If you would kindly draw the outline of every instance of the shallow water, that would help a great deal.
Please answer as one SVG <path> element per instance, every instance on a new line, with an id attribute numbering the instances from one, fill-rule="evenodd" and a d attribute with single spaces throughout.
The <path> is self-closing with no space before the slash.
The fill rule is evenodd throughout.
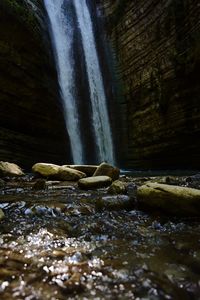
<path id="1" fill-rule="evenodd" d="M 99 205 L 99 199 L 107 199 L 107 193 L 106 189 L 88 192 L 80 191 L 74 186 L 59 186 L 45 191 L 32 191 L 29 187 L 13 188 L 2 190 L 0 197 L 0 205 L 6 216 L 0 223 L 0 300 L 19 299 L 31 300 L 36 299 L 86 299 L 184 299 L 200 299 L 200 223 L 198 219 L 178 219 L 156 215 L 149 215 L 133 208 L 126 209 L 108 210 L 103 204 Z"/>

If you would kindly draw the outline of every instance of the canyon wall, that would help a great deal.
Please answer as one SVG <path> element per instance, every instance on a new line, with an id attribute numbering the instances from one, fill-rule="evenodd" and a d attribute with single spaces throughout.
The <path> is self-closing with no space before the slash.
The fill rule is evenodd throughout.
<path id="1" fill-rule="evenodd" d="M 35 161 L 46 161 L 58 163 L 62 163 L 66 161 L 67 155 L 69 148 L 66 142 L 66 135 L 62 109 L 58 95 L 57 77 L 47 29 L 47 22 L 45 15 L 44 9 L 40 0 L 0 0 L 0 20 L 1 24 L 0 29 L 0 160 L 6 160 L 16 162 L 25 167 L 30 167 Z"/>
<path id="2" fill-rule="evenodd" d="M 115 96 L 115 104 L 118 112 L 116 126 L 118 152 L 121 166 L 131 168 L 185 168 L 196 169 L 200 168 L 200 36 L 200 7 L 199 0 L 96 0 L 98 14 L 104 25 L 106 39 L 109 43 L 113 59 L 113 78 L 117 92 Z"/>

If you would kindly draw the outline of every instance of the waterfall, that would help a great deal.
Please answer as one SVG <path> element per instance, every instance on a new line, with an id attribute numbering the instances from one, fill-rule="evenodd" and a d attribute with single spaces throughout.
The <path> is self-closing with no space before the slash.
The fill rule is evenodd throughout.
<path id="1" fill-rule="evenodd" d="M 79 164 L 84 163 L 83 154 L 83 149 L 81 139 L 79 124 L 79 119 L 76 102 L 75 84 L 74 75 L 73 45 L 74 30 L 73 21 L 70 12 L 70 6 L 66 8 L 64 5 L 65 0 L 45 0 L 45 5 L 49 18 L 51 26 L 51 32 L 56 59 L 57 67 L 58 77 L 60 88 L 61 97 L 63 101 L 63 106 L 65 118 L 66 125 L 70 140 L 71 150 L 73 158 L 74 163 Z"/>
<path id="2" fill-rule="evenodd" d="M 76 90 L 79 88 L 75 83 L 75 77 L 74 46 L 73 42 L 76 37 L 76 29 L 80 33 L 86 73 L 85 75 L 89 91 L 91 106 L 91 114 L 90 118 L 92 123 L 91 125 L 95 139 L 90 142 L 95 144 L 97 154 L 96 163 L 103 161 L 114 163 L 114 159 L 112 137 L 106 102 L 106 98 L 102 76 L 97 51 L 95 44 L 95 39 L 92 22 L 89 9 L 85 0 L 44 0 L 51 26 L 51 30 L 57 65 L 58 76 L 65 115 L 66 125 L 69 135 L 74 163 L 78 164 L 85 163 L 84 150 L 81 139 L 78 104 L 76 100 L 77 96 Z M 75 13 L 76 21 L 74 21 L 73 12 Z M 79 25 L 77 29 L 75 23 Z"/>
<path id="3" fill-rule="evenodd" d="M 89 10 L 87 6 L 86 0 L 74 0 L 74 3 L 77 17 L 82 38 L 84 52 L 86 63 L 88 79 L 89 81 L 90 95 L 92 107 L 92 116 L 93 124 L 99 156 L 99 160 L 102 161 L 106 160 L 111 163 L 114 163 L 112 140 L 111 130 L 110 127 L 108 114 L 106 104 L 106 100 L 102 77 L 100 69 L 99 61 L 95 44 L 95 39 L 93 31 L 92 22 Z"/>

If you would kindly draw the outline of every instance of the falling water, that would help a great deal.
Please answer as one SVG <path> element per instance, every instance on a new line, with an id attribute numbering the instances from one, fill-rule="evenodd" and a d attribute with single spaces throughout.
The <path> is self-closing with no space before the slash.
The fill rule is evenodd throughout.
<path id="1" fill-rule="evenodd" d="M 52 36 L 56 58 L 59 83 L 64 106 L 66 125 L 69 135 L 74 163 L 84 163 L 85 157 L 83 151 L 84 147 L 81 140 L 80 127 L 80 121 L 77 100 L 77 92 L 78 86 L 75 79 L 76 75 L 74 54 L 76 50 L 74 47 L 74 40 L 77 36 L 76 30 L 81 33 L 82 47 L 85 61 L 84 62 L 86 71 L 85 78 L 85 82 L 88 82 L 88 86 L 91 104 L 91 116 L 88 117 L 92 122 L 92 126 L 95 138 L 95 145 L 98 156 L 95 162 L 107 161 L 114 164 L 113 144 L 106 103 L 106 99 L 101 71 L 100 68 L 93 30 L 92 22 L 89 9 L 85 0 L 45 0 L 46 9 L 50 20 Z M 77 23 L 73 20 L 75 16 L 77 19 Z M 75 10 L 75 15 L 73 14 Z M 76 25 L 78 24 L 78 29 Z"/>
<path id="2" fill-rule="evenodd" d="M 74 72 L 73 47 L 72 43 L 73 43 L 74 30 L 73 21 L 70 15 L 70 11 L 66 16 L 66 10 L 64 6 L 66 1 L 62 0 L 45 0 L 45 4 L 46 8 L 49 18 L 51 26 L 51 30 L 55 53 L 57 66 L 58 78 L 60 87 L 60 91 L 63 102 L 63 106 L 65 117 L 66 125 L 70 140 L 72 154 L 74 163 L 81 164 L 83 163 L 83 149 L 80 135 L 79 122 L 79 118 L 75 98 L 76 100 L 75 87 Z"/>
<path id="3" fill-rule="evenodd" d="M 99 154 L 99 161 L 107 161 L 114 164 L 113 146 L 112 142 L 112 138 L 107 109 L 106 104 L 106 99 L 100 67 L 99 62 L 97 51 L 95 45 L 95 39 L 93 31 L 91 16 L 85 0 L 74 0 L 75 8 L 81 34 L 85 58 L 90 91 L 90 95 L 92 107 L 92 118 L 94 130 L 96 138 L 96 142 Z"/>

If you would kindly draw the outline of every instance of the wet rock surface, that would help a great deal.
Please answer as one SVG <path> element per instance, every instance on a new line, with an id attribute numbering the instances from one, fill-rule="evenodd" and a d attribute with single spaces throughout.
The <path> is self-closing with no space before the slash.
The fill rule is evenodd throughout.
<path id="1" fill-rule="evenodd" d="M 157 179 L 144 177 L 136 178 L 120 178 L 129 188 L 126 195 L 108 195 L 108 188 L 86 191 L 80 190 L 75 182 L 62 182 L 46 181 L 46 188 L 42 190 L 33 190 L 32 188 L 36 181 L 32 176 L 17 179 L 8 179 L 5 186 L 0 191 L 0 208 L 4 213 L 5 217 L 0 222 L 0 300 L 18 299 L 131 299 L 198 299 L 200 287 L 199 277 L 200 267 L 200 253 L 199 249 L 200 237 L 200 218 L 179 218 L 162 216 L 156 212 L 149 214 L 136 210 L 134 200 L 131 206 L 117 208 L 117 202 L 126 203 L 132 201 L 135 194 L 135 187 L 141 186 L 145 182 Z M 184 186 L 188 185 L 185 178 L 175 178 Z M 110 203 L 114 203 L 111 209 Z"/>

